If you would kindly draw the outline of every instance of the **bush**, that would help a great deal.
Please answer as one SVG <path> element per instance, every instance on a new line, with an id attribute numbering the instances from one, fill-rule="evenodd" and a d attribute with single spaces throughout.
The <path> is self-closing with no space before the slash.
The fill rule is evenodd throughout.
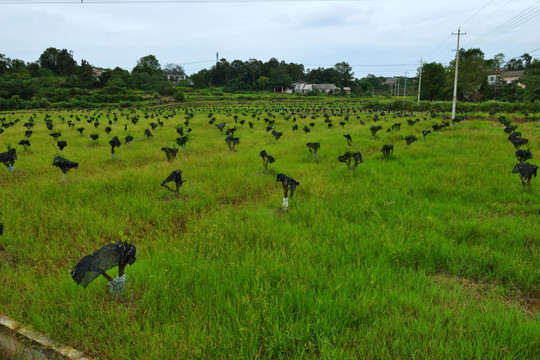
<path id="1" fill-rule="evenodd" d="M 185 100 L 185 95 L 183 91 L 181 90 L 176 90 L 174 94 L 174 97 L 175 101 L 180 102 L 184 102 Z"/>

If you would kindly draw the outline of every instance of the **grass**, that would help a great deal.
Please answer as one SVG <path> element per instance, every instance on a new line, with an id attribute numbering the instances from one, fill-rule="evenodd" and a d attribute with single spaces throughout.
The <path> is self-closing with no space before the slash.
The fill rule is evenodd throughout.
<path id="1" fill-rule="evenodd" d="M 393 118 L 394 112 L 380 118 L 383 129 L 371 139 L 372 115 L 360 111 L 362 104 L 327 104 L 340 112 L 348 108 L 356 110 L 343 129 L 338 125 L 343 116 L 330 115 L 335 127 L 327 130 L 320 104 L 298 105 L 256 103 L 252 105 L 192 108 L 191 140 L 171 164 L 160 149 L 174 143 L 176 126 L 184 122 L 184 110 L 99 111 L 47 112 L 68 144 L 62 155 L 81 164 L 67 174 L 68 182 L 60 183 L 61 172 L 50 164 L 57 152 L 44 122 L 45 111 L 37 113 L 29 150 L 18 149 L 17 173 L 0 172 L 0 220 L 6 228 L 0 242 L 0 311 L 98 359 L 259 358 L 389 358 L 536 358 L 540 355 L 539 322 L 540 285 L 539 236 L 540 184 L 536 178 L 525 188 L 511 171 L 516 161 L 513 148 L 499 124 L 489 119 L 464 122 L 423 138 L 421 132 L 442 119 L 428 117 L 410 128 L 406 121 L 424 114 Z M 86 289 L 76 286 L 68 273 L 80 258 L 106 244 L 124 239 L 138 246 L 137 262 L 127 269 L 127 291 L 121 302 L 106 294 L 104 278 L 99 278 Z M 232 126 L 234 113 L 247 124 L 235 133 L 241 139 L 236 152 L 229 152 L 222 133 L 208 123 L 208 113 Z M 22 125 L 33 113 L 0 114 L 8 120 L 22 120 L 0 135 L 0 142 L 18 143 L 26 130 Z M 300 182 L 285 214 L 280 210 L 282 191 L 275 178 L 281 172 Z M 180 199 L 158 185 L 177 167 L 184 170 Z M 540 154 L 539 122 L 518 124 L 534 155 Z M 336 158 L 347 151 L 360 151 L 365 161 L 352 172 Z M 108 141 L 114 136 L 125 138 L 124 123 L 135 138 L 131 147 L 123 143 L 112 160 Z M 164 122 L 148 141 L 143 134 L 153 114 Z M 265 129 L 264 118 L 270 118 L 275 115 L 275 130 L 285 133 L 278 143 Z M 88 136 L 96 130 L 85 119 L 100 116 L 99 139 L 95 147 Z M 276 159 L 265 174 L 259 152 L 264 149 Z M 115 111 L 119 119 L 108 138 L 103 129 Z M 394 144 L 394 154 L 385 160 L 380 152 L 384 144 Z M 308 152 L 306 142 L 321 142 L 317 157 Z M 317 123 L 307 136 L 300 130 L 311 121 Z M 401 130 L 385 133 L 394 122 L 402 122 Z M 414 134 L 419 140 L 407 147 L 404 138 Z M 139 115 L 140 121 L 135 127 L 126 119 Z M 350 148 L 342 134 L 350 133 L 353 140 Z M 75 129 L 81 126 L 87 127 L 82 138 Z M 291 131 L 294 116 L 300 131 Z M 66 126 L 69 119 L 75 122 L 74 129 Z M 246 122 L 255 122 L 253 131 Z"/>

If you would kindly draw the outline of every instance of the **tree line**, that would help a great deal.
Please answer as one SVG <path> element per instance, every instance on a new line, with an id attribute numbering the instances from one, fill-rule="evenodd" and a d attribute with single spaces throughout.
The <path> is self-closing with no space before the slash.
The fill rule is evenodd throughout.
<path id="1" fill-rule="evenodd" d="M 256 59 L 227 61 L 224 57 L 208 69 L 203 69 L 191 75 L 188 80 L 174 83 L 164 77 L 165 73 L 184 73 L 182 66 L 177 64 L 168 64 L 162 67 L 155 55 L 142 56 L 131 71 L 117 67 L 105 70 L 97 76 L 92 65 L 84 59 L 78 64 L 70 50 L 51 48 L 45 50 L 35 62 L 27 63 L 18 59 L 11 59 L 0 53 L 0 99 L 12 102 L 2 107 L 13 108 L 17 101 L 38 101 L 44 105 L 88 97 L 92 103 L 107 102 L 138 101 L 141 93 L 151 93 L 163 96 L 173 96 L 181 102 L 184 90 L 189 87 L 196 89 L 219 88 L 226 92 L 272 92 L 276 89 L 289 87 L 296 81 L 318 84 L 334 84 L 340 89 L 350 87 L 353 95 L 393 95 L 393 86 L 387 82 L 387 78 L 370 74 L 362 78 L 355 78 L 352 67 L 346 62 L 340 62 L 331 67 L 306 69 L 303 64 L 289 63 L 273 58 L 265 62 Z M 458 100 L 476 102 L 489 100 L 516 101 L 532 101 L 540 99 L 540 60 L 533 59 L 528 53 L 505 62 L 503 54 L 497 54 L 491 59 L 486 59 L 484 53 L 478 48 L 460 50 L 458 88 Z M 421 100 L 450 100 L 452 96 L 454 69 L 454 60 L 446 66 L 438 62 L 426 63 L 418 71 L 422 70 Z M 489 85 L 487 80 L 490 73 L 499 69 L 512 70 L 524 70 L 524 75 L 518 81 L 526 87 L 519 86 L 517 82 L 507 84 L 501 80 Z M 413 96 L 418 88 L 418 77 L 409 77 L 406 89 L 399 89 Z M 342 96 L 345 92 L 337 90 L 336 95 Z"/>
<path id="2" fill-rule="evenodd" d="M 504 61 L 504 54 L 500 53 L 496 55 L 491 59 L 486 59 L 484 54 L 478 47 L 465 50 L 460 50 L 458 62 L 458 77 L 457 96 L 460 101 L 476 102 L 494 100 L 514 102 L 519 101 L 534 101 L 540 99 L 540 59 L 534 59 L 526 53 L 519 57 Z M 448 100 L 452 98 L 455 67 L 455 60 L 452 60 L 446 67 L 436 62 L 426 63 L 422 65 L 421 100 Z M 501 70 L 508 71 L 514 71 L 523 70 L 523 76 L 516 81 L 508 83 L 499 78 L 492 84 L 488 84 L 488 74 Z"/>

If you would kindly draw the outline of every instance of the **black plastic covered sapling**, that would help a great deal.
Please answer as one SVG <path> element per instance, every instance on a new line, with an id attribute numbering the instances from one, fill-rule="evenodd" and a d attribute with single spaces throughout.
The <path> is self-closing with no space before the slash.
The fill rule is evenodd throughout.
<path id="1" fill-rule="evenodd" d="M 186 148 L 186 145 L 189 140 L 189 135 L 185 135 L 176 139 L 176 143 L 184 149 Z"/>
<path id="2" fill-rule="evenodd" d="M 226 142 L 228 146 L 230 151 L 236 151 L 235 148 L 236 145 L 239 144 L 239 139 L 237 136 L 236 138 L 232 136 L 228 136 L 225 138 L 225 142 Z"/>
<path id="3" fill-rule="evenodd" d="M 28 150 L 26 149 L 31 145 L 28 139 L 25 139 L 21 140 L 18 144 L 18 145 L 23 146 L 24 150 Z"/>
<path id="4" fill-rule="evenodd" d="M 521 163 L 525 163 L 524 162 L 533 158 L 533 155 L 531 151 L 527 150 L 516 150 L 515 155 L 516 153 L 516 156 Z"/>
<path id="5" fill-rule="evenodd" d="M 226 125 L 226 123 L 224 122 L 222 123 L 221 123 L 214 125 L 220 130 L 220 134 L 221 133 Z"/>
<path id="6" fill-rule="evenodd" d="M 313 154 L 314 155 L 316 155 L 320 147 L 320 143 L 318 142 L 308 142 L 310 143 L 306 143 L 306 145 L 308 148 L 309 152 Z"/>
<path id="7" fill-rule="evenodd" d="M 8 152 L 0 153 L 0 162 L 2 162 L 10 172 L 14 172 L 14 164 L 17 159 L 16 153 L 16 149 L 12 148 L 7 151 Z"/>
<path id="8" fill-rule="evenodd" d="M 58 147 L 60 152 L 64 151 L 63 150 L 67 145 L 67 141 L 63 140 L 59 141 L 57 141 L 57 147 Z"/>
<path id="9" fill-rule="evenodd" d="M 84 127 L 80 127 L 78 129 L 77 127 L 77 131 L 80 133 L 81 137 L 83 135 L 83 131 L 86 129 Z"/>
<path id="10" fill-rule="evenodd" d="M 111 147 L 111 153 L 113 158 L 115 158 L 115 148 L 121 146 L 121 143 L 117 136 L 114 136 L 109 142 L 109 143 Z"/>
<path id="11" fill-rule="evenodd" d="M 167 159 L 170 163 L 175 158 L 178 152 L 178 148 L 162 147 L 161 150 L 162 151 L 166 154 Z"/>
<path id="12" fill-rule="evenodd" d="M 276 141 L 277 142 L 283 134 L 284 133 L 280 132 L 273 130 L 272 133 L 273 136 L 275 137 Z"/>
<path id="13" fill-rule="evenodd" d="M 311 131 L 310 130 L 307 126 L 304 126 L 303 131 L 304 131 L 306 135 L 307 134 Z"/>
<path id="14" fill-rule="evenodd" d="M 127 265 L 132 265 L 136 260 L 136 247 L 126 242 L 120 242 L 104 246 L 92 254 L 84 257 L 77 264 L 71 271 L 71 275 L 74 281 L 85 288 L 101 274 L 109 281 L 107 285 L 111 294 L 116 297 L 121 297 L 124 290 L 126 277 L 124 272 Z M 117 266 L 119 274 L 117 278 L 114 279 L 105 272 Z"/>
<path id="15" fill-rule="evenodd" d="M 99 134 L 91 134 L 90 137 L 92 140 L 93 145 L 96 145 L 97 141 L 99 137 Z"/>
<path id="16" fill-rule="evenodd" d="M 382 126 L 371 126 L 370 128 L 372 135 L 372 137 L 375 137 L 377 132 L 382 129 Z"/>
<path id="17" fill-rule="evenodd" d="M 516 131 L 517 127 L 517 125 L 507 125 L 504 130 L 505 133 L 510 134 Z"/>
<path id="18" fill-rule="evenodd" d="M 340 156 L 338 156 L 338 160 L 345 163 L 350 171 L 353 171 L 358 165 L 359 164 L 363 162 L 362 156 L 359 151 L 355 153 L 347 152 L 346 153 Z"/>
<path id="19" fill-rule="evenodd" d="M 263 161 L 263 165 L 266 173 L 267 170 L 267 167 L 269 163 L 273 163 L 275 160 L 275 158 L 268 154 L 267 154 L 266 150 L 262 150 L 260 153 L 260 157 L 261 157 Z"/>
<path id="20" fill-rule="evenodd" d="M 391 145 L 385 144 L 381 150 L 385 159 L 386 158 L 391 154 L 389 153 L 393 153 L 393 145 Z"/>
<path id="21" fill-rule="evenodd" d="M 125 137 L 125 143 L 127 143 L 130 147 L 134 138 L 133 137 L 133 136 L 129 135 Z"/>
<path id="22" fill-rule="evenodd" d="M 530 185 L 531 180 L 533 176 L 535 177 L 537 176 L 538 166 L 527 163 L 519 163 L 521 164 L 516 164 L 512 172 L 513 173 L 519 173 L 523 186 Z"/>
<path id="23" fill-rule="evenodd" d="M 148 129 L 145 129 L 144 134 L 147 138 L 153 137 L 153 136 L 152 132 Z"/>
<path id="24" fill-rule="evenodd" d="M 52 138 L 53 136 L 54 141 L 58 141 L 57 140 L 61 135 L 61 133 L 57 131 L 55 132 L 53 132 L 49 134 Z"/>
<path id="25" fill-rule="evenodd" d="M 405 139 L 408 146 L 412 143 L 418 140 L 417 139 L 415 136 L 411 135 L 410 135 L 405 138 Z"/>
<path id="26" fill-rule="evenodd" d="M 528 139 L 519 137 L 515 137 L 517 138 L 513 138 L 510 140 L 514 146 L 516 150 L 518 149 L 522 146 L 528 143 Z"/>
<path id="27" fill-rule="evenodd" d="M 179 195 L 179 189 L 186 180 L 182 180 L 182 170 L 176 169 L 178 170 L 173 171 L 161 184 L 162 187 L 164 187 L 169 190 L 175 194 L 178 199 Z M 171 182 L 175 183 L 175 187 L 176 186 L 174 190 L 167 185 L 167 184 Z"/>
<path id="28" fill-rule="evenodd" d="M 283 198 L 282 209 L 287 211 L 288 207 L 288 201 L 289 195 L 291 199 L 292 198 L 295 190 L 299 183 L 293 179 L 283 174 L 278 174 L 277 177 L 276 181 L 282 183 L 283 191 Z"/>
<path id="29" fill-rule="evenodd" d="M 79 165 L 79 163 L 73 162 L 59 156 L 58 156 L 53 159 L 53 161 L 52 165 L 57 167 L 61 170 L 63 175 L 62 180 L 63 181 L 67 180 L 66 179 L 66 173 L 70 170 L 74 168 L 74 169 L 78 169 Z"/>
<path id="30" fill-rule="evenodd" d="M 352 140 L 351 136 L 349 135 L 351 134 L 344 134 L 346 135 L 342 135 L 346 138 L 347 142 L 348 145 L 351 146 Z"/>

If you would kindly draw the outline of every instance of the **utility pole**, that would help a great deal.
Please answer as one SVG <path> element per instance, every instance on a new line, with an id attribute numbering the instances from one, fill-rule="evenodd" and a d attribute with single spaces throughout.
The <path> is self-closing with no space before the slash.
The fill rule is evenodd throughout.
<path id="1" fill-rule="evenodd" d="M 422 59 L 421 57 L 420 64 L 419 80 L 418 91 L 418 98 L 417 102 L 419 105 L 420 99 L 420 91 L 421 87 L 422 71 L 423 66 L 422 63 Z"/>
<path id="2" fill-rule="evenodd" d="M 406 71 L 405 74 L 405 79 L 404 88 L 403 99 L 405 100 L 406 93 L 406 89 L 407 79 L 408 71 Z"/>
<path id="3" fill-rule="evenodd" d="M 458 34 L 452 33 L 452 35 L 457 35 L 457 45 L 455 63 L 455 70 L 454 85 L 453 94 L 452 115 L 452 120 L 456 119 L 455 118 L 456 107 L 457 95 L 457 86 L 458 72 L 458 68 L 459 52 L 460 48 L 459 47 L 460 35 L 466 35 L 466 33 L 461 34 L 460 29 L 459 27 L 458 30 Z"/>
<path id="4" fill-rule="evenodd" d="M 399 95 L 399 79 L 397 79 L 397 84 L 396 93 L 396 97 L 400 96 Z"/>

